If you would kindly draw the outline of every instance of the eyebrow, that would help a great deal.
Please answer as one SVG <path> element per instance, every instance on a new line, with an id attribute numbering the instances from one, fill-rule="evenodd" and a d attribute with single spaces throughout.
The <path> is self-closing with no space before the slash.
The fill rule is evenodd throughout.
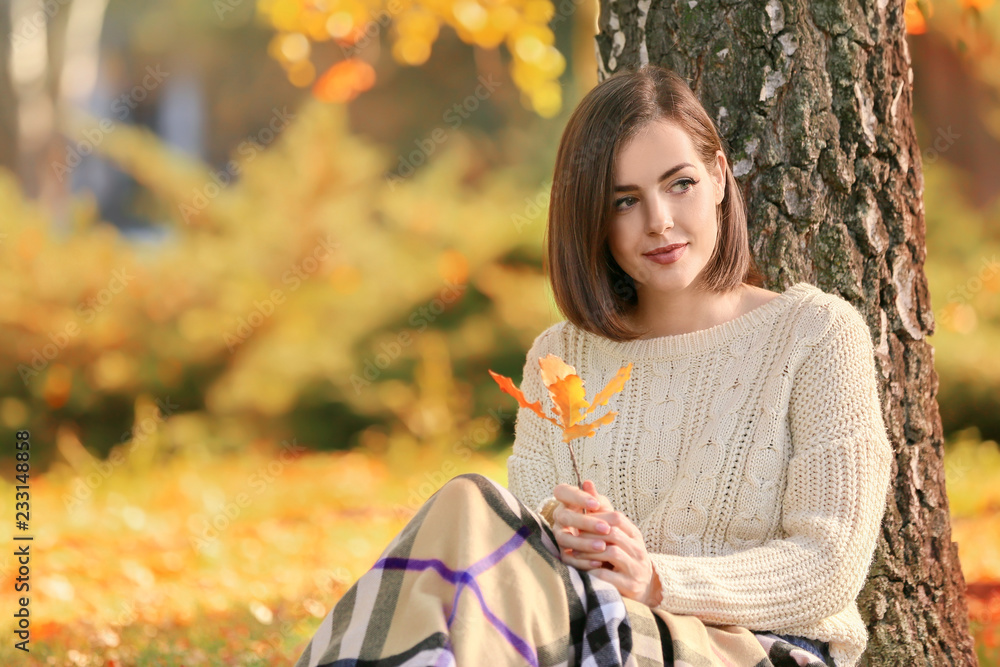
<path id="1" fill-rule="evenodd" d="M 668 178 L 676 172 L 685 167 L 695 167 L 690 163 L 684 162 L 667 169 L 658 179 L 658 183 Z M 627 185 L 615 185 L 613 191 L 616 192 L 639 190 L 638 186 L 629 184 Z"/>

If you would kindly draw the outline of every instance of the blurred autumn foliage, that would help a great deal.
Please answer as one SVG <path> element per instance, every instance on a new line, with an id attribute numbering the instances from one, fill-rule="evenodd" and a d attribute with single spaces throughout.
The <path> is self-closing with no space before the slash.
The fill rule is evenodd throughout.
<path id="1" fill-rule="evenodd" d="M 369 64 L 354 55 L 377 40 L 382 29 L 391 32 L 391 56 L 402 65 L 417 66 L 427 62 L 442 25 L 450 27 L 463 42 L 491 50 L 504 44 L 511 58 L 510 75 L 522 94 L 522 104 L 545 118 L 552 117 L 562 108 L 562 91 L 558 80 L 566 66 L 566 60 L 556 47 L 552 25 L 569 18 L 582 0 L 562 0 L 558 7 L 548 0 L 502 0 L 481 4 L 475 0 L 460 0 L 456 2 L 429 2 L 421 0 L 335 0 L 319 3 L 303 0 L 258 0 L 259 16 L 277 31 L 268 52 L 282 65 L 293 84 L 303 86 L 313 83 L 317 69 L 311 57 L 311 43 L 332 41 L 338 45 L 344 57 L 320 75 L 311 89 L 318 100 L 342 102 L 351 99 L 374 84 L 374 71 Z"/>
<path id="2" fill-rule="evenodd" d="M 238 457 L 205 457 L 196 447 L 153 465 L 138 464 L 134 455 L 102 479 L 93 467 L 81 472 L 63 465 L 32 479 L 31 652 L 26 656 L 8 641 L 0 644 L 0 664 L 84 667 L 148 665 L 182 667 L 291 665 L 330 608 L 371 565 L 418 508 L 448 477 L 474 471 L 504 482 L 506 478 L 503 456 L 486 457 L 470 449 L 448 459 L 447 464 L 402 445 L 385 457 L 357 451 L 317 455 L 299 451 L 293 442 L 274 448 L 262 444 L 245 446 Z M 9 611 L 17 607 L 14 585 L 18 564 L 8 539 L 0 556 L 0 605 Z M 5 614 L 0 630 L 11 638 L 14 628 L 13 615 Z M 13 484 L 2 479 L 0 493 L 13 498 Z M 88 473 L 100 481 L 92 489 L 85 480 Z"/>
<path id="3" fill-rule="evenodd" d="M 60 235 L 5 175 L 0 177 L 0 205 L 7 213 L 6 238 L 0 245 L 1 318 L 0 323 L 0 423 L 12 438 L 14 427 L 30 429 L 39 443 L 56 442 L 58 425 L 71 426 L 97 456 L 131 438 L 137 398 L 171 403 L 175 413 L 154 436 L 165 451 L 194 446 L 221 453 L 256 438 L 292 433 L 316 448 L 347 448 L 363 426 L 397 417 L 417 439 L 434 439 L 435 434 L 498 403 L 499 390 L 481 386 L 487 358 L 514 369 L 523 364 L 523 351 L 550 312 L 538 264 L 543 209 L 535 203 L 540 193 L 517 179 L 514 170 L 499 169 L 468 184 L 477 162 L 472 145 L 456 134 L 447 152 L 406 180 L 382 178 L 391 157 L 347 132 L 343 108 L 312 101 L 294 113 L 294 121 L 268 149 L 243 160 L 238 181 L 226 186 L 221 175 L 164 147 L 147 131 L 121 126 L 100 147 L 154 193 L 173 216 L 167 241 L 155 247 L 126 241 L 80 200 L 72 231 Z M 454 374 L 457 392 L 435 413 L 421 409 L 410 379 L 422 358 L 435 362 L 427 383 L 438 373 Z M 35 465 L 45 465 L 40 450 Z"/>

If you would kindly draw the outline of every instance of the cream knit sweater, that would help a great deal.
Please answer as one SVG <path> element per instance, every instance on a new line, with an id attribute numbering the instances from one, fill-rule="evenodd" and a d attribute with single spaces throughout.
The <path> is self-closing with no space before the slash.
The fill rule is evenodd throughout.
<path id="1" fill-rule="evenodd" d="M 590 399 L 627 362 L 633 362 L 631 378 L 605 409 L 619 412 L 613 423 L 599 428 L 595 436 L 572 441 L 583 479 L 590 479 L 641 531 L 662 586 L 664 611 L 698 617 L 708 624 L 731 625 L 828 641 L 837 667 L 855 667 L 869 639 L 855 602 L 870 566 L 885 507 L 894 456 L 883 421 L 870 330 L 860 314 L 848 301 L 800 281 L 772 300 L 728 322 L 694 332 L 620 343 L 582 330 L 565 320 L 540 333 L 528 352 L 520 386 L 529 401 L 540 400 L 550 415 L 553 405 L 540 379 L 538 359 L 552 352 L 577 369 Z M 569 451 L 558 427 L 519 407 L 512 453 L 507 461 L 509 491 L 538 512 L 557 483 L 575 483 Z"/>

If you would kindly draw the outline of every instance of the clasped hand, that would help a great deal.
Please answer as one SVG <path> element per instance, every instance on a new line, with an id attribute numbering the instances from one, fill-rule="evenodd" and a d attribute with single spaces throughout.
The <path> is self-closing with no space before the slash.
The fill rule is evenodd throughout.
<path id="1" fill-rule="evenodd" d="M 654 607 L 661 602 L 660 582 L 647 551 L 641 532 L 627 516 L 614 509 L 606 497 L 597 493 L 596 488 L 591 480 L 585 480 L 582 489 L 568 484 L 558 484 L 552 494 L 560 502 L 552 514 L 554 534 L 559 545 L 562 562 L 584 571 L 590 571 L 591 575 L 614 585 L 622 595 Z M 585 506 L 588 513 L 582 513 Z"/>

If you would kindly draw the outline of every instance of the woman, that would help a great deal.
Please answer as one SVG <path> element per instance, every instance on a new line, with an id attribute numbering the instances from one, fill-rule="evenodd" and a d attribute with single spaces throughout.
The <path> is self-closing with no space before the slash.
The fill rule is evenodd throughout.
<path id="1" fill-rule="evenodd" d="M 590 387 L 603 387 L 623 364 L 633 363 L 631 377 L 607 405 L 618 414 L 612 424 L 572 444 L 585 484 L 577 489 L 569 450 L 557 428 L 523 407 L 518 413 L 506 489 L 479 475 L 459 475 L 435 494 L 330 614 L 297 664 L 538 664 L 664 664 L 856 666 L 868 638 L 855 601 L 868 572 L 885 507 L 893 456 L 881 414 L 870 331 L 851 303 L 800 281 L 779 294 L 762 288 L 750 254 L 744 204 L 714 125 L 683 79 L 661 67 L 618 72 L 591 90 L 574 111 L 563 134 L 557 156 L 546 240 L 547 271 L 564 320 L 538 335 L 527 354 L 521 387 L 527 401 L 547 400 L 537 361 L 551 352 L 569 363 Z"/>

